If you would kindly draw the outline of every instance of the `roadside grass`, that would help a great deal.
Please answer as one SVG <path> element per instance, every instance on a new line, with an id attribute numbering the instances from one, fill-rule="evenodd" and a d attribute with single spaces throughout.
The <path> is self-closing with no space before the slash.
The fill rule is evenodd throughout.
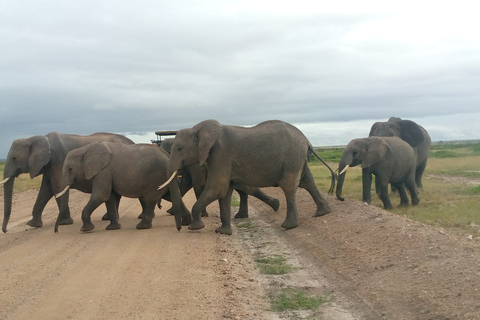
<path id="1" fill-rule="evenodd" d="M 41 184 L 42 179 L 41 175 L 36 177 L 33 179 L 30 178 L 29 174 L 22 174 L 15 178 L 14 188 L 13 192 L 15 193 L 19 193 L 25 191 L 29 189 L 39 189 Z M 0 181 L 3 180 L 3 176 L 5 164 L 5 161 L 1 161 L 3 162 L 0 162 Z M 0 188 L 0 196 L 3 196 L 4 192 L 3 188 L 1 186 Z"/>
<path id="2" fill-rule="evenodd" d="M 325 303 L 329 302 L 329 299 L 323 296 L 314 295 L 310 295 L 306 288 L 298 288 L 287 287 L 280 290 L 271 290 L 268 295 L 270 302 L 272 310 L 275 311 L 280 312 L 288 310 L 315 310 L 321 305 Z"/>
<path id="3" fill-rule="evenodd" d="M 476 144 L 466 145 L 455 145 L 445 144 L 432 147 L 431 153 L 423 179 L 423 189 L 419 192 L 420 202 L 419 206 L 397 207 L 389 211 L 397 214 L 407 216 L 420 222 L 441 227 L 456 228 L 459 232 L 480 233 L 480 217 L 478 209 L 480 202 L 480 145 Z M 359 166 L 348 169 L 342 193 L 346 199 L 362 200 L 362 172 Z M 320 161 L 314 161 L 309 164 L 320 191 L 326 192 L 330 184 L 330 173 Z M 373 181 L 372 186 L 372 205 L 383 208 L 383 204 L 376 194 Z M 398 195 L 389 194 L 395 207 L 400 201 Z M 338 166 L 338 162 L 329 162 L 330 167 L 335 170 Z"/>
<path id="4" fill-rule="evenodd" d="M 262 274 L 274 275 L 278 275 L 287 274 L 295 268 L 288 263 L 286 258 L 282 256 L 274 255 L 275 256 L 270 256 L 262 258 L 256 258 L 255 261 L 259 269 Z"/>

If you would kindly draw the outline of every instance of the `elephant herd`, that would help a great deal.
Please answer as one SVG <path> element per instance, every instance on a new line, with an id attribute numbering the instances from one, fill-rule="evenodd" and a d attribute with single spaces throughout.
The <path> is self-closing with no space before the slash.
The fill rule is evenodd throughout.
<path id="1" fill-rule="evenodd" d="M 337 175 L 314 150 L 311 144 L 299 129 L 283 121 L 267 121 L 250 128 L 220 124 L 217 120 L 206 120 L 190 128 L 178 131 L 175 138 L 164 140 L 160 148 L 149 144 L 136 144 L 124 136 L 108 133 L 100 133 L 84 136 L 52 132 L 46 135 L 15 140 L 12 144 L 5 163 L 4 180 L 0 182 L 4 187 L 4 215 L 2 231 L 6 232 L 12 208 L 12 197 L 14 181 L 19 174 L 29 173 L 31 178 L 43 175 L 40 189 L 32 211 L 32 219 L 26 224 L 33 227 L 42 227 L 42 212 L 48 201 L 55 196 L 59 211 L 55 226 L 55 233 L 60 225 L 72 224 L 68 202 L 70 189 L 76 189 L 92 195 L 82 211 L 82 231 L 90 231 L 95 227 L 91 220 L 91 213 L 104 202 L 107 212 L 102 218 L 111 222 L 106 229 L 119 229 L 118 208 L 121 197 L 138 198 L 142 208 L 137 229 L 151 228 L 155 206 L 163 200 L 172 202 L 171 212 L 175 217 L 176 228 L 180 230 L 183 224 L 193 231 L 205 227 L 201 217 L 207 216 L 206 207 L 215 200 L 219 201 L 221 224 L 215 231 L 222 234 L 232 234 L 231 221 L 231 197 L 234 189 L 240 194 L 240 207 L 235 219 L 248 217 L 248 195 L 252 195 L 263 201 L 277 212 L 280 201 L 263 193 L 260 188 L 273 186 L 282 188 L 286 198 L 287 212 L 282 227 L 288 229 L 298 227 L 298 213 L 296 203 L 296 191 L 298 187 L 306 189 L 316 204 L 315 216 L 323 216 L 332 210 L 318 189 L 307 163 L 313 154 L 330 170 L 332 180 L 329 194 L 334 192 Z M 371 203 L 371 174 L 375 175 L 376 190 L 386 209 L 393 208 L 388 193 L 389 184 L 399 192 L 402 206 L 409 203 L 405 189 L 409 190 L 414 205 L 419 203 L 417 189 L 422 187 L 421 179 L 426 166 L 431 140 L 424 128 L 411 121 L 392 117 L 386 122 L 378 122 L 373 125 L 368 138 L 354 139 L 345 148 L 340 161 L 336 197 L 343 202 L 342 191 L 347 168 L 361 164 L 363 184 L 363 202 Z M 183 203 L 182 197 L 190 188 L 194 189 L 197 199 L 190 212 Z"/>

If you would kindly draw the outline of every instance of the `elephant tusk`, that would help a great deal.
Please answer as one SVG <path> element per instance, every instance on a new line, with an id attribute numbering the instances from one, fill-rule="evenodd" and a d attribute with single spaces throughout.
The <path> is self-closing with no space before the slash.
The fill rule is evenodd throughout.
<path id="1" fill-rule="evenodd" d="M 67 185 L 64 189 L 64 190 L 54 196 L 56 197 L 54 198 L 58 198 L 62 196 L 69 190 L 70 186 L 71 185 Z"/>
<path id="2" fill-rule="evenodd" d="M 341 175 L 347 171 L 347 170 L 350 166 L 347 164 L 343 170 L 338 174 Z"/>
<path id="3" fill-rule="evenodd" d="M 175 177 L 177 174 L 178 170 L 175 170 L 167 181 L 158 187 L 158 190 L 162 189 L 168 185 Z"/>
<path id="4" fill-rule="evenodd" d="M 9 181 L 10 177 L 5 178 L 2 182 L 1 180 L 0 185 L 2 185 L 8 181 Z"/>

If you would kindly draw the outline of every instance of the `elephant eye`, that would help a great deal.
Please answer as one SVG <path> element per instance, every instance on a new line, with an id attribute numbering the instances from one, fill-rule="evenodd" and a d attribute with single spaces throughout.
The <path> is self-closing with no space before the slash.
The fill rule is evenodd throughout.
<path id="1" fill-rule="evenodd" d="M 182 151 L 182 147 L 178 147 L 177 150 L 177 151 L 181 152 L 179 151 Z"/>

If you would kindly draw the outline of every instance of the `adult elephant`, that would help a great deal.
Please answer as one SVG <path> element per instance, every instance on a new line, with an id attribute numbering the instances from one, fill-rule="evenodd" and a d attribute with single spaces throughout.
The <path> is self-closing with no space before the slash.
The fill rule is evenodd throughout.
<path id="1" fill-rule="evenodd" d="M 230 204 L 234 183 L 257 187 L 279 186 L 284 191 L 287 202 L 287 216 L 281 227 L 288 229 L 298 227 L 298 215 L 295 198 L 297 187 L 305 188 L 313 198 L 317 206 L 316 216 L 320 216 L 331 212 L 328 204 L 317 188 L 313 177 L 307 164 L 308 158 L 312 152 L 322 161 L 302 132 L 290 124 L 280 121 L 267 121 L 250 128 L 224 125 L 215 120 L 207 120 L 197 124 L 192 128 L 179 130 L 172 146 L 169 164 L 169 170 L 170 180 L 174 178 L 178 170 L 193 164 L 205 165 L 209 168 L 204 190 L 192 208 L 193 223 L 188 228 L 194 230 L 203 228 L 204 224 L 201 219 L 201 212 L 214 200 L 219 200 L 222 225 L 215 231 L 222 234 L 232 234 Z M 332 175 L 332 192 L 335 184 L 335 173 L 329 168 Z"/>
<path id="2" fill-rule="evenodd" d="M 279 200 L 267 195 L 258 188 L 243 185 L 236 183 L 233 188 L 239 193 L 240 201 L 239 210 L 234 217 L 237 218 L 248 218 L 248 195 L 251 195 L 266 203 L 268 205 L 276 212 L 279 208 Z M 180 189 L 188 191 L 192 187 L 198 200 L 205 187 L 207 178 L 207 170 L 206 166 L 201 166 L 197 163 L 186 167 L 182 171 L 182 179 L 180 183 Z M 171 138 L 169 139 L 164 139 L 161 144 L 160 147 L 164 149 L 167 153 L 171 154 L 171 149 L 175 139 Z M 209 216 L 205 209 L 200 216 L 204 217 Z"/>
<path id="3" fill-rule="evenodd" d="M 400 195 L 401 201 L 400 205 L 408 205 L 409 201 L 405 189 L 405 185 L 410 192 L 412 199 L 412 204 L 417 205 L 419 200 L 415 184 L 415 172 L 416 160 L 413 148 L 407 143 L 398 137 L 368 137 L 370 138 L 355 139 L 351 141 L 345 148 L 339 163 L 338 171 L 340 172 L 336 191 L 336 195 L 339 200 L 344 201 L 342 191 L 347 169 L 354 166 L 361 164 L 362 170 L 363 196 L 363 202 L 371 204 L 371 192 L 372 174 L 375 175 L 375 179 L 376 191 L 383 203 L 385 209 L 390 209 L 393 207 L 388 194 L 388 184 L 390 183 L 398 189 Z"/>
<path id="4" fill-rule="evenodd" d="M 26 223 L 32 227 L 42 227 L 43 224 L 41 216 L 45 206 L 54 195 L 62 190 L 60 185 L 62 172 L 63 163 L 68 152 L 93 142 L 102 141 L 109 141 L 127 144 L 133 144 L 133 141 L 121 135 L 109 133 L 97 133 L 90 135 L 84 136 L 52 132 L 42 136 L 33 136 L 29 138 L 15 140 L 12 144 L 6 160 L 4 172 L 4 179 L 0 184 L 4 184 L 4 216 L 2 228 L 2 232 L 7 232 L 7 225 L 10 218 L 12 207 L 12 199 L 14 180 L 19 174 L 25 173 L 29 173 L 32 179 L 38 175 L 43 174 L 43 176 L 40 189 L 32 211 L 32 219 Z M 62 202 L 57 198 L 57 204 L 64 220 L 60 221 L 61 224 L 69 224 L 73 223 L 68 206 L 68 194 L 66 194 L 67 201 Z M 88 186 L 79 183 L 74 188 L 79 190 L 88 189 Z"/>
<path id="5" fill-rule="evenodd" d="M 82 217 L 83 225 L 80 231 L 91 231 L 95 227 L 91 220 L 91 214 L 102 202 L 114 207 L 109 216 L 111 223 L 107 226 L 107 230 L 119 229 L 117 200 L 121 196 L 141 199 L 145 206 L 142 216 L 142 220 L 136 225 L 138 229 L 152 228 L 152 220 L 156 203 L 169 192 L 174 207 L 175 216 L 188 224 L 192 221 L 190 214 L 184 205 L 181 197 L 177 179 L 170 185 L 170 189 L 166 188 L 158 189 L 158 185 L 167 180 L 167 167 L 170 156 L 162 149 L 150 144 L 138 144 L 130 145 L 108 142 L 97 142 L 82 147 L 69 152 L 64 162 L 61 186 L 65 189 L 55 197 L 60 198 L 75 182 L 90 181 L 92 188 L 91 196 L 87 204 L 82 211 Z M 59 213 L 55 227 L 55 232 L 58 231 L 59 222 L 63 220 L 62 213 Z"/>
<path id="6" fill-rule="evenodd" d="M 403 120 L 400 118 L 392 117 L 386 122 L 377 122 L 372 125 L 369 136 L 382 136 L 380 137 L 396 136 L 410 144 L 413 148 L 416 155 L 416 164 L 415 181 L 418 188 L 422 188 L 422 179 L 427 163 L 431 143 L 431 139 L 427 131 L 421 126 L 410 120 Z"/>

